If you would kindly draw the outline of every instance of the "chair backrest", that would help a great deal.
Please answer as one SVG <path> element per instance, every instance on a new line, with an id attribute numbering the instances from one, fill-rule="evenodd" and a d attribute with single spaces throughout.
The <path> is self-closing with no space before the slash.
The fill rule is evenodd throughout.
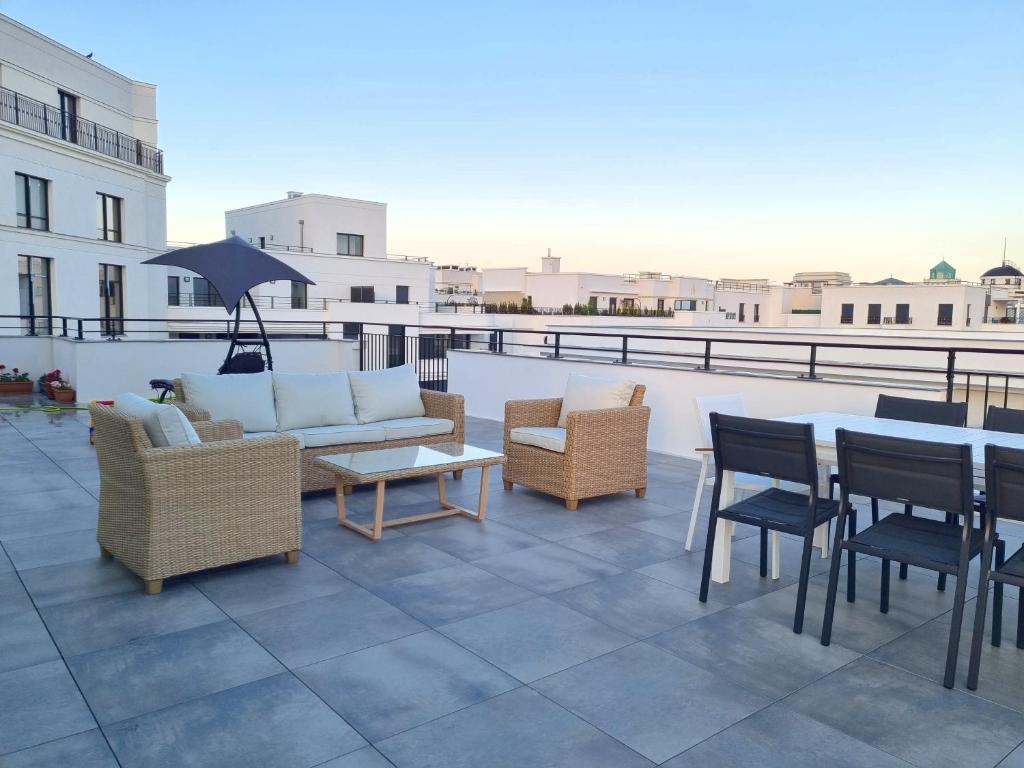
<path id="1" fill-rule="evenodd" d="M 906 398 L 880 394 L 876 404 L 875 417 L 940 425 L 962 427 L 966 426 L 967 414 L 967 403 L 953 403 Z"/>
<path id="2" fill-rule="evenodd" d="M 966 515 L 965 520 L 973 520 L 973 469 L 971 447 L 967 444 L 960 445 L 853 432 L 841 428 L 836 430 L 836 440 L 840 485 L 845 495 L 853 494 Z"/>
<path id="3" fill-rule="evenodd" d="M 984 427 L 987 430 L 1024 434 L 1024 410 L 1007 408 L 990 405 L 985 416 Z"/>
<path id="4" fill-rule="evenodd" d="M 724 395 L 696 397 L 694 400 L 704 440 L 702 448 L 712 448 L 712 440 L 710 422 L 710 414 L 714 412 L 727 415 L 748 416 L 743 395 L 738 393 Z"/>
<path id="5" fill-rule="evenodd" d="M 782 422 L 723 414 L 712 412 L 709 418 L 717 473 L 724 471 L 741 472 L 808 485 L 815 495 L 817 486 L 817 471 L 813 425 Z"/>
<path id="6" fill-rule="evenodd" d="M 987 444 L 985 448 L 986 498 L 986 512 L 997 518 L 1007 518 L 1024 522 L 1024 450 Z"/>
<path id="7" fill-rule="evenodd" d="M 642 406 L 646 390 L 646 386 L 638 383 L 635 387 L 628 406 Z"/>

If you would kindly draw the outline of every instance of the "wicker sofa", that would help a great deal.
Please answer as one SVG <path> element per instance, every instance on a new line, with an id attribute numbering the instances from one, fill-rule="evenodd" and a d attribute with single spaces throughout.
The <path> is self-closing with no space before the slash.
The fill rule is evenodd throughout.
<path id="1" fill-rule="evenodd" d="M 513 439 L 513 430 L 528 428 L 557 429 L 563 398 L 511 401 L 505 403 L 503 480 L 506 492 L 518 484 L 561 498 L 569 510 L 575 510 L 582 499 L 630 490 L 643 498 L 647 484 L 647 434 L 651 408 L 643 405 L 645 386 L 635 385 L 628 406 L 569 412 L 565 418 L 564 439 L 549 447 L 525 444 Z"/>
<path id="2" fill-rule="evenodd" d="M 288 563 L 297 563 L 301 542 L 298 441 L 286 435 L 243 441 L 241 423 L 200 421 L 193 424 L 202 445 L 154 448 L 141 420 L 114 406 L 93 404 L 90 409 L 95 427 L 96 448 L 101 480 L 97 539 L 103 556 L 114 557 L 143 579 L 147 594 L 160 593 L 165 578 L 284 552 Z"/>
<path id="3" fill-rule="evenodd" d="M 419 390 L 427 418 L 451 420 L 453 427 L 451 431 L 443 434 L 419 436 L 402 439 L 393 439 L 376 442 L 364 442 L 308 447 L 302 446 L 300 450 L 301 482 L 301 492 L 308 492 L 335 489 L 335 474 L 316 466 L 316 457 L 344 452 L 356 452 L 395 447 L 434 444 L 448 442 L 463 442 L 465 432 L 464 399 L 461 395 L 427 390 Z M 201 422 L 210 420 L 209 413 L 188 403 L 181 380 L 175 379 L 175 403 L 192 422 Z M 462 472 L 456 472 L 456 477 L 461 476 Z M 351 488 L 346 488 L 346 493 L 350 492 Z"/>

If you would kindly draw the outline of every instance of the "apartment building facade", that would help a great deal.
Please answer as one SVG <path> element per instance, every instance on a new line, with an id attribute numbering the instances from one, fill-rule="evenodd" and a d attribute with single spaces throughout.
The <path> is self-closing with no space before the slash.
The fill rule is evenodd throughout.
<path id="1" fill-rule="evenodd" d="M 157 147 L 156 87 L 124 76 L 0 14 L 0 315 L 37 315 L 37 321 L 5 322 L 3 333 L 50 332 L 54 315 L 99 319 L 86 325 L 93 332 L 122 333 L 124 318 L 159 318 L 162 309 L 165 272 L 139 263 L 163 250 L 166 243 L 166 185 L 163 154 Z"/>

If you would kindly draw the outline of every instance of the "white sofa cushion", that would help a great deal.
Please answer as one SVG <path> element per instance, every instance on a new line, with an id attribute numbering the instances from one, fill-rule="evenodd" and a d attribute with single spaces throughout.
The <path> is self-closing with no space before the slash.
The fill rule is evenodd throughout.
<path id="1" fill-rule="evenodd" d="M 574 373 L 570 374 L 563 399 L 559 419 L 557 423 L 558 427 L 565 427 L 567 414 L 571 412 L 613 408 L 628 406 L 636 385 L 634 382 L 609 380 Z"/>
<path id="2" fill-rule="evenodd" d="M 510 430 L 510 441 L 520 444 L 533 446 L 560 453 L 565 453 L 566 429 L 557 427 L 519 427 Z"/>
<path id="3" fill-rule="evenodd" d="M 262 431 L 258 432 L 247 432 L 242 435 L 243 439 L 253 439 L 265 437 L 273 437 L 278 436 L 283 433 L 275 431 Z M 301 436 L 298 436 L 300 449 L 305 447 Z"/>
<path id="4" fill-rule="evenodd" d="M 349 376 L 357 419 L 360 424 L 403 418 L 420 417 L 425 415 L 425 409 L 421 398 L 419 381 L 414 365 L 407 364 L 397 367 L 375 371 L 350 371 Z"/>
<path id="5" fill-rule="evenodd" d="M 374 442 L 380 442 L 386 440 L 386 430 L 374 424 L 357 425 L 338 425 L 306 428 L 286 431 L 286 434 L 298 437 L 304 448 L 313 448 L 327 446 Z"/>
<path id="6" fill-rule="evenodd" d="M 193 426 L 182 411 L 170 404 L 158 404 L 132 393 L 125 393 L 115 399 L 116 407 L 140 419 L 152 445 L 156 447 L 199 445 L 201 441 Z"/>
<path id="7" fill-rule="evenodd" d="M 357 422 L 348 375 L 345 371 L 326 373 L 283 373 L 273 372 L 272 376 L 277 419 L 277 428 L 281 431 L 313 427 L 353 424 Z"/>
<path id="8" fill-rule="evenodd" d="M 244 432 L 273 431 L 277 429 L 272 376 L 270 370 L 259 373 L 214 375 L 209 374 L 187 373 L 181 374 L 186 402 L 209 412 L 212 420 L 234 419 L 242 423 Z"/>
<path id="9" fill-rule="evenodd" d="M 407 439 L 428 436 L 448 434 L 452 433 L 454 429 L 454 423 L 451 419 L 426 417 L 412 417 L 414 418 L 393 419 L 377 422 L 367 426 L 381 427 L 385 429 L 387 440 Z"/>

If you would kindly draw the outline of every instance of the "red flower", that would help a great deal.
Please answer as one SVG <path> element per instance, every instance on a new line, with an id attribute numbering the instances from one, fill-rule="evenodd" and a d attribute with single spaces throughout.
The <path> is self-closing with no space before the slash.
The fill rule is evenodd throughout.
<path id="1" fill-rule="evenodd" d="M 6 366 L 4 364 L 0 364 L 0 371 L 5 370 L 6 368 Z"/>
<path id="2" fill-rule="evenodd" d="M 13 373 L 16 375 L 20 373 L 19 368 L 15 367 L 14 369 L 13 367 Z M 2 369 L 6 366 L 0 366 L 0 369 Z"/>

